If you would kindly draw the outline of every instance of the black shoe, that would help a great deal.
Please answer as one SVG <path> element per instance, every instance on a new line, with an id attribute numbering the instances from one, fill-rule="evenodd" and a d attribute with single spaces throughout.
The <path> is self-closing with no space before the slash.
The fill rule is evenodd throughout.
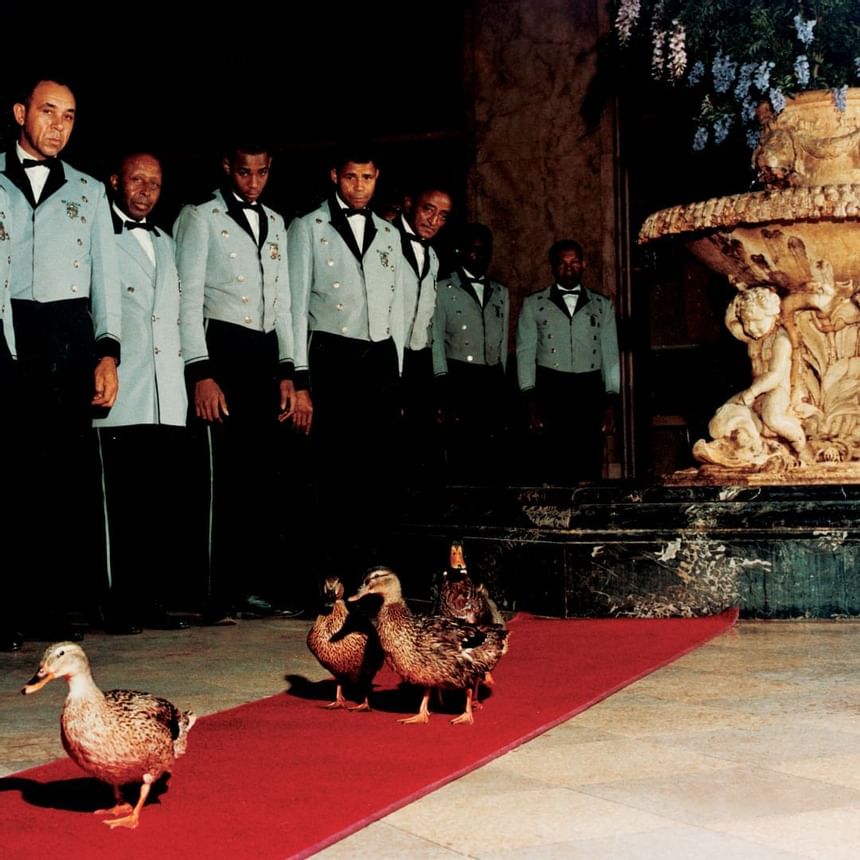
<path id="1" fill-rule="evenodd" d="M 142 633 L 142 627 L 138 624 L 123 616 L 108 615 L 103 619 L 102 626 L 103 630 L 110 635 L 124 636 L 125 635 L 136 635 Z"/>
<path id="2" fill-rule="evenodd" d="M 0 651 L 8 652 L 12 652 L 20 650 L 24 643 L 24 638 L 22 634 L 16 631 L 4 629 L 0 631 Z"/>
<path id="3" fill-rule="evenodd" d="M 70 641 L 75 642 L 81 642 L 84 638 L 84 628 L 72 624 L 68 621 L 53 618 L 40 622 L 34 622 L 26 625 L 23 631 L 27 640 L 54 642 Z"/>
<path id="4" fill-rule="evenodd" d="M 251 618 L 270 617 L 293 618 L 303 614 L 304 609 L 298 609 L 282 607 L 277 607 L 264 598 L 254 595 L 250 595 L 244 601 L 237 610 L 240 617 Z"/>
<path id="5" fill-rule="evenodd" d="M 155 606 L 143 616 L 142 623 L 144 628 L 158 630 L 182 630 L 190 628 L 188 623 L 179 617 L 171 615 L 164 610 L 161 606 Z"/>

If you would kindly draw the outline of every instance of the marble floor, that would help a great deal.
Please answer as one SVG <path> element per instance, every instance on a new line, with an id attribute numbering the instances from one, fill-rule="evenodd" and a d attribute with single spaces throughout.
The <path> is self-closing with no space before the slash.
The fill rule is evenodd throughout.
<path id="1" fill-rule="evenodd" d="M 837 860 L 857 857 L 860 840 L 860 621 L 753 622 L 749 621 L 525 745 L 379 821 L 317 855 L 326 860 L 361 858 L 543 858 L 724 860 L 728 858 Z M 85 643 L 101 687 L 128 686 L 149 689 L 205 714 L 283 690 L 287 672 L 315 679 L 326 677 L 303 645 L 309 622 L 268 619 L 242 622 L 234 628 L 203 628 L 119 638 L 90 633 Z M 56 721 L 66 689 L 56 682 L 31 698 L 18 693 L 38 663 L 41 647 L 30 643 L 18 654 L 0 654 L 0 776 L 62 756 Z"/>

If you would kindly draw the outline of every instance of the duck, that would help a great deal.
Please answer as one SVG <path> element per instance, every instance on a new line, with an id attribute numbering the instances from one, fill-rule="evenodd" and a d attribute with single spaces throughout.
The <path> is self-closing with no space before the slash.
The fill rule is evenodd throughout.
<path id="1" fill-rule="evenodd" d="M 429 700 L 431 692 L 451 689 L 464 690 L 466 699 L 463 713 L 451 720 L 452 724 L 472 724 L 474 720 L 472 705 L 474 687 L 493 669 L 506 651 L 507 630 L 493 627 L 482 629 L 458 619 L 441 616 L 415 616 L 403 600 L 401 583 L 396 573 L 388 567 L 377 567 L 370 570 L 358 590 L 349 600 L 358 601 L 373 595 L 382 602 L 373 621 L 388 665 L 407 682 L 423 687 L 424 691 L 418 714 L 398 721 L 405 724 L 429 723 Z"/>
<path id="2" fill-rule="evenodd" d="M 188 735 L 196 720 L 194 712 L 180 710 L 169 701 L 146 693 L 125 689 L 102 692 L 95 683 L 87 655 L 79 644 L 67 641 L 53 644 L 46 648 L 36 673 L 20 692 L 32 695 L 54 679 L 62 678 L 67 681 L 69 690 L 61 716 L 61 740 L 68 755 L 86 773 L 112 786 L 116 805 L 110 809 L 97 810 L 96 814 L 122 816 L 103 822 L 112 829 L 119 827 L 133 829 L 138 826 L 142 808 L 154 783 L 165 773 L 172 771 L 176 759 L 186 752 Z M 123 800 L 121 787 L 132 783 L 140 784 L 139 799 L 134 807 Z"/>
<path id="3" fill-rule="evenodd" d="M 443 571 L 439 597 L 440 613 L 447 617 L 458 618 L 481 628 L 496 627 L 507 629 L 505 619 L 484 583 L 476 583 L 471 577 L 466 566 L 464 549 L 461 541 L 455 539 L 451 544 L 449 554 L 449 568 Z M 493 687 L 495 683 L 492 673 L 488 672 L 482 680 L 476 684 L 473 693 L 473 705 L 480 708 L 479 694 L 481 682 L 488 687 Z"/>
<path id="4" fill-rule="evenodd" d="M 336 700 L 324 706 L 329 709 L 346 709 L 352 711 L 370 711 L 369 696 L 373 680 L 385 660 L 375 629 L 369 619 L 357 612 L 350 612 L 344 599 L 345 588 L 339 577 L 329 576 L 323 583 L 324 609 L 317 617 L 307 636 L 308 648 L 321 665 L 335 676 L 336 684 Z M 363 698 L 358 705 L 349 705 L 343 694 L 344 686 L 356 692 Z"/>
<path id="5" fill-rule="evenodd" d="M 466 566 L 464 549 L 461 541 L 453 540 L 450 547 L 448 569 L 443 571 L 439 597 L 440 614 L 448 617 L 460 619 L 480 627 L 497 626 L 505 627 L 505 619 L 483 583 L 476 583 L 470 575 Z"/>

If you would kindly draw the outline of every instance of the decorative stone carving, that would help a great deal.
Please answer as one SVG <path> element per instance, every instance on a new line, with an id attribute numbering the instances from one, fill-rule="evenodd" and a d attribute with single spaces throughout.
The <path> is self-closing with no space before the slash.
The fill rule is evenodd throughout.
<path id="1" fill-rule="evenodd" d="M 700 440 L 692 448 L 703 477 L 751 481 L 782 472 L 791 481 L 843 482 L 860 480 L 860 185 L 860 90 L 851 90 L 844 114 L 836 110 L 829 93 L 805 93 L 792 100 L 778 117 L 767 111 L 761 114 L 764 129 L 753 159 L 766 190 L 678 206 L 652 214 L 640 230 L 639 243 L 676 235 L 708 266 L 727 276 L 739 291 L 727 310 L 726 325 L 735 337 L 747 344 L 752 373 L 752 384 L 720 407 L 709 424 L 710 441 Z"/>

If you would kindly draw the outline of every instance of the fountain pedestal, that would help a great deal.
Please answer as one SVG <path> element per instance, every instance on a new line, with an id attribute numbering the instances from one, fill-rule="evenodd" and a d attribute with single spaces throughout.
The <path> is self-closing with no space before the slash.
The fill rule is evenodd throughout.
<path id="1" fill-rule="evenodd" d="M 779 116 L 765 116 L 761 142 L 754 157 L 766 189 L 665 209 L 650 216 L 640 230 L 640 244 L 667 238 L 679 239 L 710 268 L 727 276 L 738 290 L 726 313 L 726 325 L 734 336 L 748 345 L 752 383 L 719 407 L 709 426 L 710 440 L 699 440 L 692 451 L 702 467 L 672 480 L 739 484 L 860 482 L 860 90 L 851 90 L 844 114 L 836 110 L 829 93 L 806 93 L 791 101 Z"/>

